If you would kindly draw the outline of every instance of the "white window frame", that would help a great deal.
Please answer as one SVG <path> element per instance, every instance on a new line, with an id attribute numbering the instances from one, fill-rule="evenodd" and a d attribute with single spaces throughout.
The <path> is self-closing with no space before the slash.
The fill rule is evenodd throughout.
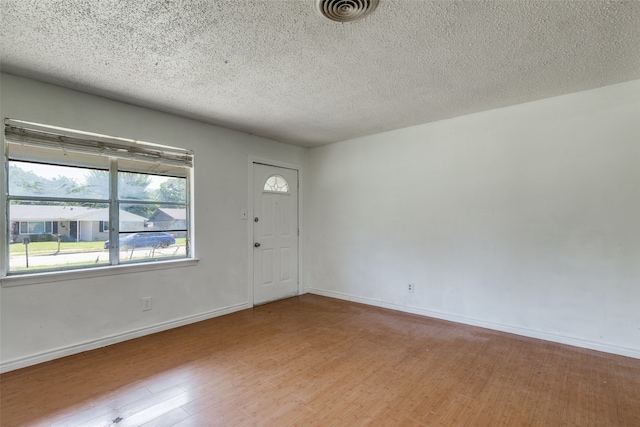
<path id="1" fill-rule="evenodd" d="M 192 194 L 191 185 L 193 174 L 193 151 L 148 143 L 21 121 L 5 119 L 4 146 L 2 159 L 5 171 L 0 180 L 3 190 L 0 197 L 5 207 L 0 214 L 0 218 L 4 223 L 0 236 L 6 254 L 0 265 L 0 281 L 3 287 L 27 284 L 53 282 L 84 277 L 93 277 L 130 272 L 180 267 L 193 265 L 198 261 L 194 256 L 193 245 Z M 9 272 L 9 247 L 11 236 L 10 228 L 9 207 L 12 200 L 79 202 L 87 201 L 109 204 L 109 240 L 117 243 L 110 245 L 110 263 L 106 265 L 70 268 L 41 269 L 29 272 Z M 108 200 L 88 200 L 76 198 L 56 198 L 48 195 L 43 197 L 9 195 L 8 166 L 10 159 L 7 136 L 7 127 L 13 127 L 12 132 L 25 128 L 27 137 L 32 129 L 45 134 L 44 142 L 27 140 L 26 144 L 33 144 L 37 147 L 77 152 L 83 155 L 104 156 L 109 158 L 110 195 Z M 121 204 L 134 204 L 143 205 L 148 203 L 184 206 L 187 212 L 186 231 L 186 256 L 149 259 L 121 262 L 118 245 L 119 239 L 119 210 Z M 186 183 L 186 202 L 180 202 L 119 199 L 117 191 L 118 172 L 128 172 L 184 178 Z M 159 172 L 150 166 L 148 171 L 138 169 L 130 171 L 126 168 L 118 169 L 118 162 L 122 159 L 139 163 L 176 165 L 184 172 L 179 176 Z M 52 160 L 50 165 L 75 166 L 68 162 L 62 163 Z M 55 146 L 56 138 L 47 139 L 49 134 L 62 141 L 59 146 Z M 28 221 L 21 221 L 18 227 L 21 232 L 22 222 Z M 17 159 L 22 162 L 30 159 Z M 53 231 L 53 222 L 49 225 Z M 15 139 L 10 142 L 16 144 Z"/>

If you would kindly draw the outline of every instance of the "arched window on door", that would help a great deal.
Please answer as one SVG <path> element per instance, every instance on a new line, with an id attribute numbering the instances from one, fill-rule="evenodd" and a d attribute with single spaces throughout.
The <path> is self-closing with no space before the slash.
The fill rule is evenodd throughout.
<path id="1" fill-rule="evenodd" d="M 282 193 L 289 193 L 289 186 L 285 178 L 279 175 L 273 175 L 267 179 L 264 185 L 263 191 Z"/>

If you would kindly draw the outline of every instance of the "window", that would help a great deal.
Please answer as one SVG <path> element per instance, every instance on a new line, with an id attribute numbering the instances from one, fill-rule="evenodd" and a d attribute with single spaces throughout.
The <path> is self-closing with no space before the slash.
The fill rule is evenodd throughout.
<path id="1" fill-rule="evenodd" d="M 279 175 L 273 175 L 266 180 L 264 187 L 264 191 L 288 193 L 289 191 L 289 187 L 287 182 L 285 178 Z"/>
<path id="2" fill-rule="evenodd" d="M 49 234 L 53 233 L 54 226 L 52 221 L 48 221 L 44 222 L 19 222 L 19 234 L 40 234 L 49 233 Z"/>
<path id="3" fill-rule="evenodd" d="M 7 207 L 6 271 L 8 275 L 159 261 L 169 259 L 190 258 L 190 204 L 189 191 L 193 154 L 187 150 L 7 119 L 5 123 L 5 158 L 7 185 L 3 197 Z"/>

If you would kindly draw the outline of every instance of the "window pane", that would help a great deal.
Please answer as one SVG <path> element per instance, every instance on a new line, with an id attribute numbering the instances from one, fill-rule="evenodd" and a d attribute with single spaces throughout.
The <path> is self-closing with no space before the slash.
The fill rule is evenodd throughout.
<path id="1" fill-rule="evenodd" d="M 176 178 L 161 176 L 151 176 L 152 180 L 151 189 L 152 187 L 152 199 L 161 202 L 173 202 L 186 203 L 187 199 L 186 186 L 186 178 Z"/>
<path id="2" fill-rule="evenodd" d="M 120 233 L 120 261 L 123 262 L 150 259 L 174 257 L 183 258 L 188 256 L 187 227 L 187 210 L 185 206 L 166 204 L 121 204 L 119 231 L 129 231 L 129 233 Z"/>
<path id="3" fill-rule="evenodd" d="M 37 272 L 43 270 L 55 270 L 109 264 L 109 252 L 104 247 L 109 235 L 99 232 L 99 221 L 108 219 L 108 204 L 93 204 L 89 206 L 76 206 L 72 203 L 40 202 L 36 203 L 12 201 L 9 207 L 10 234 L 9 272 Z M 24 243 L 28 238 L 28 257 L 27 247 Z M 51 232 L 57 230 L 56 235 Z"/>
<path id="4" fill-rule="evenodd" d="M 27 162 L 9 161 L 9 194 L 13 196 L 29 196 L 75 198 L 100 199 L 109 199 L 109 182 L 108 171 L 75 167 L 48 165 Z"/>
<path id="5" fill-rule="evenodd" d="M 186 188 L 186 178 L 176 178 L 164 176 L 148 174 L 125 172 L 118 172 L 118 199 L 148 201 L 171 202 L 176 202 L 185 203 L 187 199 Z"/>
<path id="6" fill-rule="evenodd" d="M 187 229 L 187 211 L 186 206 L 166 204 L 152 204 L 120 204 L 120 231 L 127 231 L 131 232 L 136 231 L 168 231 L 175 232 L 180 237 L 185 237 Z"/>
<path id="7" fill-rule="evenodd" d="M 171 230 L 178 236 L 185 237 L 187 228 L 187 210 L 184 206 L 180 207 L 171 205 L 159 205 L 158 207 L 149 218 L 147 225 L 149 229 L 158 231 L 165 230 Z"/>

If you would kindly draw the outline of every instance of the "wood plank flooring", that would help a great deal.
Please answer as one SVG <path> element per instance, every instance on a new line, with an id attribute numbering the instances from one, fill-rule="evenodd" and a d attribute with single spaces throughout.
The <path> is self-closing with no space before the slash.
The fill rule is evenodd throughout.
<path id="1" fill-rule="evenodd" d="M 640 426 L 640 360 L 628 358 L 312 295 L 304 295 L 8 373 L 0 376 L 0 425 L 7 426 L 352 426 Z"/>

